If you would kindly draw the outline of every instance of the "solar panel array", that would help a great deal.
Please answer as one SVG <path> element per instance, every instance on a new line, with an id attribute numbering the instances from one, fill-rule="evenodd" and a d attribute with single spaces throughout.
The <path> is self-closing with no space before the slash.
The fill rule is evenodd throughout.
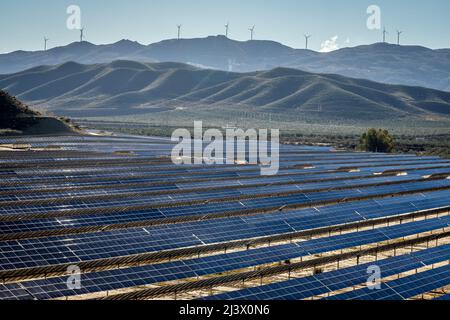
<path id="1" fill-rule="evenodd" d="M 260 167 L 253 165 L 174 165 L 169 157 L 173 144 L 166 138 L 123 136 L 96 136 L 8 138 L 0 139 L 0 145 L 27 144 L 31 150 L 0 150 L 0 299 L 89 299 L 101 297 L 122 298 L 173 298 L 185 291 L 190 298 L 229 299 L 306 299 L 326 294 L 335 299 L 409 299 L 417 296 L 444 299 L 450 275 L 449 269 L 439 264 L 450 260 L 450 214 L 450 161 L 441 158 L 336 151 L 330 148 L 282 145 L 280 154 L 281 168 L 276 176 L 260 176 Z M 373 256 L 373 249 L 393 245 L 378 257 L 376 262 L 385 278 L 414 270 L 416 274 L 385 282 L 379 291 L 361 287 L 367 280 L 367 267 L 373 264 L 359 261 Z M 323 264 L 336 263 L 335 270 L 307 276 L 308 261 L 325 258 Z M 68 285 L 70 265 L 81 268 L 80 287 L 73 288 Z M 244 289 L 235 283 L 237 279 L 251 287 Z M 441 295 L 430 294 L 439 288 Z M 280 281 L 287 274 L 292 279 Z M 251 280 L 260 277 L 261 284 Z M 409 241 L 418 241 L 423 239 L 414 246 Z"/>
<path id="2" fill-rule="evenodd" d="M 312 276 L 264 286 L 242 290 L 210 297 L 205 300 L 223 299 L 228 300 L 300 300 L 314 297 L 330 293 L 350 287 L 360 285 L 368 280 L 367 269 L 374 265 L 373 262 L 352 267 Z M 378 290 L 368 286 L 363 289 L 348 292 L 340 295 L 329 297 L 328 299 L 343 299 L 355 298 L 366 299 L 375 298 L 379 299 L 383 297 L 388 300 L 394 300 L 401 297 L 399 293 L 393 294 L 393 288 L 402 287 L 403 298 L 410 298 L 429 291 L 423 288 L 441 288 L 449 285 L 449 266 L 440 268 L 392 281 L 382 285 Z M 450 246 L 446 246 L 425 250 L 421 252 L 381 260 L 376 262 L 376 266 L 380 268 L 384 277 L 392 276 L 435 263 L 450 260 Z M 423 279 L 434 280 L 428 282 L 426 287 L 414 285 Z M 443 276 L 437 282 L 436 275 Z M 430 253 L 434 258 L 429 259 Z"/>

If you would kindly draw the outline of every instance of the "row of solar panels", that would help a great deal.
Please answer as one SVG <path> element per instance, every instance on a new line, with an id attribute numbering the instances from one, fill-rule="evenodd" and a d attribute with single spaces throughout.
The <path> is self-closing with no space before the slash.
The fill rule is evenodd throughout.
<path id="1" fill-rule="evenodd" d="M 129 150 L 133 151 L 136 156 L 155 156 L 170 155 L 172 149 L 175 143 L 165 140 L 161 140 L 155 141 L 151 140 L 129 139 L 109 139 L 105 136 L 94 141 L 83 140 L 71 142 L 66 142 L 49 139 L 42 142 L 36 142 L 32 139 L 14 140 L 10 140 L 0 139 L 0 145 L 9 145 L 14 144 L 31 145 L 31 147 L 36 149 L 49 148 L 41 152 L 41 157 L 49 154 L 49 152 L 54 153 L 66 151 L 81 151 L 83 152 L 90 151 L 98 153 L 112 153 L 118 151 L 125 151 Z M 299 147 L 282 145 L 279 150 L 285 153 L 293 153 L 297 154 L 308 153 L 324 153 L 329 151 L 329 148 L 313 148 L 307 149 Z M 0 163 L 4 162 L 8 163 L 7 159 L 0 157 Z M 56 150 L 54 148 L 55 146 L 62 149 Z M 27 162 L 24 158 L 22 162 Z"/>
<path id="2" fill-rule="evenodd" d="M 75 179 L 95 179 L 118 178 L 125 176 L 147 177 L 151 176 L 155 178 L 159 177 L 162 182 L 169 179 L 173 181 L 208 179 L 208 180 L 225 178 L 248 179 L 256 179 L 261 178 L 260 169 L 250 169 L 246 166 L 242 166 L 236 169 L 224 168 L 222 169 L 213 167 L 200 170 L 188 170 L 190 169 L 178 170 L 146 169 L 112 168 L 105 170 L 101 169 L 63 170 L 59 170 L 55 173 L 44 173 L 40 171 L 26 175 L 8 170 L 8 174 L 3 176 L 2 186 L 8 183 L 19 184 L 23 182 L 33 181 L 37 183 L 44 181 L 47 183 L 55 183 Z M 388 163 L 383 163 L 379 166 L 371 167 L 363 167 L 361 163 L 346 165 L 319 166 L 314 168 L 304 169 L 280 168 L 278 176 L 293 175 L 299 175 L 310 176 L 329 173 L 332 174 L 342 170 L 352 171 L 356 168 L 363 172 L 381 173 L 393 170 L 398 171 L 417 169 L 450 169 L 450 163 L 413 164 L 408 166 L 392 165 Z"/>
<path id="3" fill-rule="evenodd" d="M 81 289 L 77 290 L 67 288 L 67 277 L 57 277 L 46 279 L 30 281 L 24 281 L 20 283 L 21 290 L 16 290 L 17 284 L 0 285 L 0 294 L 5 298 L 11 299 L 23 296 L 23 289 L 32 295 L 28 298 L 45 299 L 58 298 L 107 291 L 195 277 L 215 274 L 289 260 L 325 252 L 331 252 L 337 250 L 382 242 L 449 227 L 450 223 L 450 216 L 438 218 L 360 232 L 352 233 L 289 244 L 281 245 L 206 257 L 202 258 L 120 269 L 83 274 L 82 279 L 83 284 Z"/>
<path id="4" fill-rule="evenodd" d="M 78 198 L 86 199 L 90 197 L 96 198 L 108 196 L 119 196 L 124 197 L 128 195 L 133 197 L 137 192 L 141 195 L 157 191 L 165 191 L 165 195 L 156 195 L 147 203 L 162 202 L 169 204 L 173 202 L 187 201 L 191 201 L 200 199 L 209 200 L 217 199 L 221 200 L 238 198 L 242 198 L 246 196 L 268 195 L 285 192 L 313 191 L 315 190 L 356 187 L 361 187 L 383 183 L 408 182 L 422 179 L 422 176 L 411 175 L 407 176 L 386 176 L 388 177 L 375 176 L 370 178 L 306 183 L 302 183 L 301 179 L 297 179 L 296 184 L 291 183 L 283 185 L 272 186 L 268 185 L 242 187 L 234 186 L 234 188 L 220 189 L 229 185 L 224 184 L 212 189 L 209 185 L 210 191 L 206 191 L 196 192 L 194 188 L 185 187 L 183 193 L 177 192 L 181 190 L 177 185 L 170 185 L 161 187 L 155 186 L 143 186 L 111 189 L 98 188 L 100 189 L 57 191 L 50 193 L 39 193 L 39 191 L 32 194 L 10 194 L 0 195 L 0 203 L 15 201 L 21 206 L 21 201 L 30 200 L 45 200 L 50 203 L 54 198 L 70 198 L 72 202 Z M 200 182 L 199 187 L 203 186 Z"/>
<path id="5" fill-rule="evenodd" d="M 169 216 L 169 212 L 166 212 L 163 208 L 148 210 L 139 212 L 138 215 L 134 212 L 120 212 L 120 215 L 112 214 L 90 215 L 85 217 L 81 216 L 80 217 L 70 216 L 58 218 L 48 218 L 50 219 L 40 218 L 37 222 L 36 219 L 22 219 L 27 216 L 25 215 L 15 221 L 4 221 L 0 227 L 0 232 L 5 234 L 12 233 L 18 233 L 28 231 L 33 231 L 48 230 L 69 227 L 77 227 L 101 225 L 109 225 L 121 223 L 150 220 Z M 169 208 L 166 210 L 174 210 L 177 208 Z M 195 214 L 196 210 L 192 213 Z"/>
<path id="6" fill-rule="evenodd" d="M 9 192 L 19 192 L 22 190 L 31 190 L 43 191 L 55 189 L 85 188 L 99 187 L 114 187 L 118 188 L 129 185 L 141 185 L 159 187 L 176 187 L 180 189 L 195 189 L 220 186 L 225 187 L 264 184 L 300 182 L 324 181 L 332 179 L 341 179 L 357 177 L 368 177 L 372 176 L 371 174 L 356 172 L 327 172 L 329 173 L 316 174 L 312 176 L 303 174 L 286 174 L 268 177 L 253 177 L 245 179 L 236 178 L 230 179 L 221 176 L 219 180 L 211 180 L 209 174 L 203 178 L 195 177 L 196 182 L 192 182 L 194 177 L 180 175 L 166 177 L 150 175 L 143 175 L 140 177 L 133 178 L 134 174 L 131 174 L 126 177 L 124 176 L 109 180 L 104 179 L 81 181 L 78 179 L 73 182 L 65 181 L 46 182 L 31 184 L 22 184 L 20 183 L 2 186 L 3 193 Z M 411 173 L 417 174 L 423 176 L 428 174 L 432 171 L 450 172 L 450 168 L 446 168 L 412 171 Z"/>
<path id="7" fill-rule="evenodd" d="M 428 194 L 351 203 L 318 208 L 279 212 L 261 215 L 201 221 L 141 228 L 129 228 L 102 232 L 32 239 L 28 239 L 0 242 L 0 267 L 6 270 L 35 267 L 124 256 L 166 250 L 246 239 L 283 234 L 308 230 L 377 218 L 448 206 L 449 191 L 443 191 Z M 120 213 L 114 216 L 108 215 L 89 216 L 64 220 L 60 219 L 35 220 L 30 222 L 29 229 L 57 227 L 63 224 L 78 226 L 83 223 L 88 224 L 90 219 L 102 219 L 106 222 L 112 223 L 114 219 L 123 219 L 127 217 Z M 22 222 L 17 220 L 18 227 L 26 230 Z"/>
<path id="8" fill-rule="evenodd" d="M 377 161 L 381 160 L 392 161 L 428 161 L 439 160 L 439 157 L 425 156 L 419 157 L 412 155 L 390 155 L 378 154 L 356 153 L 339 152 L 319 153 L 284 153 L 280 150 L 279 158 L 285 162 L 294 161 L 317 161 L 320 163 L 326 163 L 334 159 L 343 162 L 350 160 L 358 160 Z M 31 162 L 33 163 L 44 164 L 56 167 L 64 164 L 64 162 L 73 161 L 81 161 L 75 166 L 80 166 L 84 162 L 88 162 L 94 160 L 103 160 L 120 163 L 135 160 L 140 160 L 154 158 L 141 156 L 132 153 L 126 158 L 109 153 L 103 152 L 99 154 L 94 153 L 89 155 L 85 152 L 77 154 L 73 151 L 70 155 L 60 156 L 53 153 L 46 155 L 39 153 L 32 159 L 28 157 L 17 159 L 4 158 L 0 157 L 0 163 L 7 167 L 12 165 L 21 164 L 25 165 Z M 152 145 L 148 147 L 155 152 L 170 156 L 173 146 L 168 145 L 157 148 Z M 251 154 L 254 157 L 260 155 L 246 152 L 241 155 L 248 159 Z M 131 144 L 130 150 L 136 150 Z M 44 162 L 52 159 L 51 163 Z"/>
<path id="9" fill-rule="evenodd" d="M 366 287 L 362 289 L 335 296 L 329 299 L 348 300 L 406 300 L 415 297 L 419 297 L 434 290 L 444 288 L 450 284 L 450 264 L 442 267 L 395 280 L 385 283 L 380 290 L 371 290 Z"/>
<path id="10" fill-rule="evenodd" d="M 121 208 L 123 214 L 131 205 L 144 205 L 151 209 L 158 205 L 158 210 L 149 210 L 161 218 L 189 217 L 194 215 L 219 214 L 226 212 L 242 210 L 260 210 L 280 208 L 286 206 L 306 206 L 315 204 L 367 197 L 373 197 L 378 198 L 401 192 L 412 193 L 450 187 L 450 180 L 437 180 L 414 182 L 407 182 L 400 184 L 378 186 L 339 190 L 334 190 L 303 192 L 299 191 L 295 194 L 260 198 L 252 198 L 251 195 L 243 196 L 237 200 L 231 200 L 227 202 L 213 202 L 204 203 L 208 196 L 198 193 L 199 204 L 183 205 L 181 201 L 174 201 L 172 196 L 137 195 L 124 198 L 99 200 L 93 199 L 86 200 L 66 199 L 61 203 L 49 204 L 30 204 L 22 206 L 18 203 L 14 206 L 0 208 L 0 215 L 9 215 L 43 213 L 54 211 L 63 211 L 67 215 L 72 210 L 87 208 L 91 209 L 108 208 Z M 177 204 L 171 208 L 169 203 Z"/>
<path id="11" fill-rule="evenodd" d="M 105 142 L 135 141 L 139 140 L 151 142 L 152 141 L 170 141 L 166 138 L 129 135 L 121 134 L 123 135 L 107 136 L 83 135 L 47 136 L 37 136 L 15 137 L 1 137 L 0 142 L 2 144 L 21 143 L 25 142 L 36 143 L 43 142 L 41 143 L 50 142 L 62 143 L 67 141 L 82 142 L 96 141 Z"/>
<path id="12" fill-rule="evenodd" d="M 23 176 L 17 175 L 4 177 L 0 183 L 0 185 L 10 184 L 31 183 L 63 183 L 69 181 L 81 182 L 90 181 L 100 181 L 116 179 L 129 179 L 134 177 L 138 179 L 149 178 L 156 182 L 159 181 L 162 183 L 170 181 L 188 181 L 201 179 L 206 180 L 231 178 L 240 179 L 261 179 L 260 171 L 249 170 L 242 166 L 240 170 L 215 170 L 208 172 L 189 172 L 173 174 L 168 175 L 165 171 L 159 171 L 155 173 L 140 171 L 127 171 L 115 170 L 108 172 L 80 172 L 76 170 L 69 170 L 57 175 L 43 175 Z M 378 173 L 387 172 L 392 170 L 399 171 L 419 169 L 437 169 L 444 170 L 449 168 L 449 164 L 441 163 L 443 164 L 419 164 L 399 166 L 391 166 L 384 164 L 380 167 L 358 167 L 362 173 Z M 314 178 L 319 175 L 332 175 L 340 173 L 341 166 L 334 166 L 334 168 L 294 169 L 280 169 L 277 176 L 296 175 Z M 354 168 L 354 166 L 348 167 L 348 169 Z M 353 174 L 347 172 L 345 174 Z"/>
<path id="13" fill-rule="evenodd" d="M 77 227 L 84 226 L 101 225 L 107 222 L 110 224 L 136 221 L 141 220 L 148 220 L 154 218 L 161 217 L 161 208 L 152 210 L 129 212 L 124 212 L 108 214 L 101 214 L 85 216 L 76 216 L 60 218 L 54 218 L 34 220 L 27 220 L 12 222 L 8 225 L 5 221 L 3 232 L 35 231 L 38 230 L 55 229 L 63 227 Z M 407 209 L 412 210 L 417 210 L 421 207 L 416 202 L 420 200 L 429 199 L 434 202 L 429 204 L 430 208 L 433 206 L 444 205 L 446 201 L 437 202 L 449 195 L 448 191 L 426 193 L 426 197 L 421 195 L 417 196 L 399 197 L 397 201 L 404 201 L 408 204 Z M 377 200 L 381 204 L 386 203 L 384 210 L 391 212 L 393 207 L 389 207 L 389 199 Z M 344 210 L 349 205 L 341 205 L 329 207 L 337 211 Z M 364 206 L 365 202 L 358 202 L 354 209 L 361 211 Z M 414 206 L 409 205 L 409 201 L 416 201 Z M 276 217 L 282 217 L 280 213 L 276 213 Z M 292 212 L 288 211 L 282 214 L 289 214 Z M 296 214 L 300 211 L 291 211 Z M 324 211 L 327 207 L 319 209 Z M 268 215 L 258 215 L 264 217 Z M 368 202 L 372 204 L 373 200 Z M 12 228 L 8 230 L 8 226 Z M 393 209 L 398 211 L 398 208 Z"/>
<path id="14" fill-rule="evenodd" d="M 450 245 L 445 245 L 409 254 L 386 259 L 307 277 L 231 292 L 204 298 L 208 300 L 301 300 L 319 296 L 360 285 L 366 285 L 370 275 L 367 270 L 372 267 L 378 267 L 383 278 L 399 274 L 450 260 Z M 380 290 L 367 286 L 363 289 L 336 296 L 336 299 L 358 298 L 363 299 L 384 299 L 389 300 L 398 299 L 402 300 L 415 297 L 424 293 L 450 285 L 450 265 L 383 284 Z"/>
<path id="15" fill-rule="evenodd" d="M 244 165 L 217 164 L 207 166 L 194 164 L 181 166 L 170 163 L 170 158 L 160 159 L 148 158 L 130 159 L 124 160 L 101 157 L 90 158 L 85 163 L 76 159 L 60 159 L 61 163 L 56 166 L 53 160 L 45 159 L 41 160 L 44 164 L 36 168 L 39 163 L 33 162 L 28 166 L 19 167 L 16 161 L 11 165 L 2 165 L 9 172 L 13 171 L 16 176 L 23 177 L 34 175 L 43 176 L 41 175 L 56 176 L 69 172 L 75 172 L 81 175 L 94 174 L 98 172 L 119 171 L 156 172 L 163 170 L 165 174 L 182 173 L 193 173 L 213 172 L 222 170 L 227 171 L 257 171 L 259 166 L 251 165 Z M 303 159 L 303 158 L 291 161 L 284 161 L 280 158 L 280 169 L 288 169 L 294 166 L 301 167 L 301 166 L 310 167 L 313 163 L 315 168 L 325 170 L 329 170 L 343 168 L 368 167 L 381 167 L 389 165 L 419 165 L 432 164 L 446 166 L 450 163 L 448 160 L 430 159 L 429 160 L 416 158 L 405 159 L 397 158 L 384 158 L 372 159 L 351 157 L 347 159 L 342 159 L 332 158 L 328 160 Z M 162 162 L 164 159 L 167 163 Z"/>
<path id="16" fill-rule="evenodd" d="M 353 178 L 364 178 L 373 176 L 374 175 L 366 170 L 355 172 L 338 172 L 332 171 L 324 173 L 315 172 L 311 175 L 303 173 L 290 174 L 288 170 L 283 170 L 281 175 L 269 177 L 252 177 L 228 179 L 222 175 L 213 175 L 209 174 L 202 176 L 195 176 L 196 182 L 191 182 L 194 177 L 181 175 L 169 176 L 156 176 L 149 174 L 143 174 L 139 177 L 133 178 L 136 174 L 130 173 L 124 176 L 124 174 L 110 175 L 94 175 L 98 178 L 80 179 L 75 178 L 73 182 L 70 182 L 65 179 L 61 181 L 53 181 L 37 182 L 33 184 L 22 184 L 20 179 L 15 178 L 13 179 L 6 178 L 0 182 L 2 193 L 13 192 L 19 192 L 23 190 L 40 192 L 55 189 L 61 190 L 70 189 L 91 189 L 94 187 L 121 188 L 131 184 L 152 186 L 153 190 L 165 190 L 169 188 L 173 189 L 177 188 L 183 190 L 187 189 L 192 190 L 211 187 L 226 187 L 264 184 L 302 182 L 323 181 L 338 179 Z M 434 168 L 434 165 L 414 165 L 412 166 L 402 167 L 402 171 L 410 175 L 418 176 L 445 175 L 450 175 L 450 167 Z M 377 169 L 383 171 L 392 169 L 394 167 L 381 167 Z M 210 180 L 215 177 L 220 180 Z M 15 184 L 6 184 L 10 182 Z M 116 179 L 112 179 L 115 175 Z"/>

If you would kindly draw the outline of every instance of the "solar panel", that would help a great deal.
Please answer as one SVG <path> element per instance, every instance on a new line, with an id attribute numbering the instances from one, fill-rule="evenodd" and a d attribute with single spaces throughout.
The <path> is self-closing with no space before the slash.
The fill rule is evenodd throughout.
<path id="1" fill-rule="evenodd" d="M 298 300 L 310 298 L 361 284 L 365 284 L 368 278 L 367 269 L 371 266 L 375 264 L 382 270 L 382 276 L 387 277 L 411 270 L 423 267 L 425 262 L 419 260 L 419 256 L 414 253 L 410 254 L 377 261 L 376 263 L 369 263 L 307 277 L 290 280 L 257 287 L 250 288 L 221 294 L 204 298 L 205 300 Z M 441 261 L 450 259 L 450 245 L 439 247 L 440 255 L 435 256 Z M 328 299 L 345 299 L 353 293 L 349 292 L 338 296 L 331 297 Z M 378 290 L 371 290 L 365 287 L 364 292 L 369 291 L 376 295 Z M 436 255 L 437 250 L 436 248 L 431 251 Z M 422 251 L 427 253 L 427 250 Z"/>
<path id="2" fill-rule="evenodd" d="M 446 294 L 446 295 L 441 296 L 435 299 L 434 300 L 440 301 L 438 300 L 445 301 L 450 301 L 450 294 Z"/>
<path id="3" fill-rule="evenodd" d="M 332 297 L 331 299 L 360 300 L 404 300 L 419 296 L 429 292 L 433 290 L 445 287 L 450 284 L 450 265 L 446 265 L 446 266 L 422 272 L 409 276 L 388 282 L 383 284 L 380 290 L 372 290 L 368 288 L 353 291 Z"/>
<path id="4" fill-rule="evenodd" d="M 83 274 L 83 291 L 68 290 L 65 284 L 67 277 L 61 277 L 49 279 L 22 282 L 21 286 L 25 288 L 30 292 L 34 292 L 33 297 L 40 299 L 56 298 L 80 294 L 92 293 L 110 290 L 109 286 L 114 285 L 115 289 L 124 288 L 136 285 L 142 285 L 173 280 L 219 273 L 303 257 L 308 255 L 348 248 L 366 244 L 381 242 L 387 240 L 415 234 L 419 231 L 432 230 L 444 226 L 450 221 L 450 217 L 445 220 L 435 219 L 428 221 L 422 221 L 396 226 L 364 231 L 294 243 L 213 256 L 196 259 L 138 267 Z M 429 263 L 435 263 L 426 258 L 433 257 L 440 259 L 440 255 L 436 255 L 437 250 L 432 250 L 427 253 L 417 253 L 416 258 Z M 320 279 L 328 288 L 332 288 L 337 279 Z M 138 284 L 134 281 L 130 286 L 130 279 L 141 280 Z M 112 278 L 108 281 L 99 283 L 99 279 L 107 279 Z M 184 272 L 172 272 L 178 268 Z M 398 236 L 393 236 L 394 232 L 398 232 Z M 393 235 L 390 239 L 385 234 Z"/>
<path id="5" fill-rule="evenodd" d="M 323 183 L 290 184 L 285 185 L 253 187 L 234 189 L 229 189 L 184 193 L 176 193 L 165 195 L 153 195 L 147 196 L 142 193 L 155 191 L 155 187 L 142 187 L 138 188 L 77 191 L 72 190 L 41 194 L 37 193 L 29 194 L 5 195 L 0 195 L 0 203 L 4 201 L 17 201 L 17 207 L 26 209 L 30 205 L 20 205 L 20 201 L 39 199 L 45 200 L 49 204 L 43 205 L 43 209 L 48 210 L 57 210 L 64 206 L 66 210 L 79 208 L 80 203 L 85 203 L 92 207 L 108 207 L 135 203 L 136 204 L 142 203 L 160 205 L 174 203 L 179 203 L 184 201 L 207 200 L 213 201 L 218 200 L 222 201 L 227 199 L 244 198 L 252 196 L 264 195 L 268 195 L 285 192 L 299 192 L 303 190 L 309 192 L 304 195 L 298 195 L 298 197 L 306 196 L 311 202 L 332 200 L 347 197 L 358 197 L 358 192 L 353 190 L 318 192 L 312 193 L 314 189 L 321 190 L 328 188 L 356 187 L 368 184 L 395 182 L 407 182 L 414 179 L 409 177 L 385 177 L 379 178 L 334 181 Z M 62 205 L 60 200 L 57 204 L 52 204 L 53 199 L 63 198 L 67 199 Z M 170 187 L 161 190 L 177 190 L 175 186 Z M 114 196 L 115 200 L 109 200 L 109 198 Z M 269 202 L 274 198 L 266 198 Z M 401 189 L 402 185 L 395 185 Z M 107 198 L 100 200 L 102 196 Z M 362 192 L 368 188 L 364 188 Z M 303 202 L 299 199 L 299 203 Z"/>
<path id="6" fill-rule="evenodd" d="M 16 240 L 0 241 L 0 270 L 14 270 L 84 262 L 178 249 L 282 235 L 287 237 L 292 233 L 433 209 L 449 206 L 450 190 L 436 190 L 450 187 L 450 180 L 423 178 L 438 173 L 443 177 L 450 172 L 450 161 L 432 157 L 345 152 L 337 152 L 329 148 L 300 146 L 281 146 L 279 175 L 269 177 L 260 177 L 260 167 L 253 165 L 173 165 L 168 157 L 173 145 L 168 139 L 129 136 L 95 137 L 17 137 L 0 139 L 6 143 L 28 143 L 37 148 L 45 148 L 50 145 L 60 146 L 60 150 L 25 151 L 20 153 L 0 152 L 0 233 Z M 62 276 L 0 285 L 0 299 L 43 299 L 125 288 L 193 277 L 213 275 L 282 261 L 415 235 L 448 227 L 449 217 L 434 219 L 282 245 L 170 262 L 84 274 L 84 290 L 68 291 Z M 311 296 L 330 289 L 359 281 L 358 274 L 342 273 L 317 275 L 307 281 L 303 279 L 287 291 L 275 283 L 272 292 L 259 291 L 259 296 L 270 300 L 277 297 L 293 299 Z M 409 268 L 418 263 L 432 264 L 440 261 L 445 252 L 428 250 L 415 254 L 414 262 L 407 257 L 392 260 L 389 267 L 392 272 Z M 24 238 L 24 232 L 42 232 L 38 238 Z M 158 225 L 164 218 L 176 218 L 181 222 Z M 407 172 L 407 175 L 377 175 L 387 171 Z M 136 222 L 148 227 L 127 227 L 126 224 Z M 402 196 L 384 197 L 399 192 L 410 193 Z M 84 233 L 74 234 L 75 228 L 86 228 Z M 55 231 L 62 232 L 60 236 L 45 236 Z M 313 208 L 289 210 L 288 206 Z M 103 232 L 87 231 L 89 227 L 95 227 Z M 121 227 L 107 231 L 106 226 Z M 115 151 L 130 151 L 120 155 Z M 354 201 L 358 198 L 368 198 L 363 201 Z M 224 218 L 231 211 L 233 216 Z"/>
<path id="7" fill-rule="evenodd" d="M 57 253 L 48 263 L 46 259 L 36 259 L 45 265 L 52 264 L 59 264 L 58 255 L 62 255 L 63 262 L 67 255 L 72 258 L 69 262 L 102 258 L 120 255 L 129 255 L 131 250 L 135 252 L 152 252 L 190 246 L 215 243 L 295 232 L 364 220 L 358 212 L 364 212 L 365 208 L 373 206 L 373 202 L 367 201 L 357 204 L 337 205 L 323 208 L 319 210 L 309 209 L 270 214 L 244 218 L 232 218 L 166 226 L 141 228 L 116 230 L 107 232 L 24 240 L 1 242 L 0 247 L 3 251 L 0 255 L 1 267 L 5 269 L 16 267 L 24 267 L 39 266 L 38 262 L 33 261 L 24 266 L 21 260 L 31 256 L 36 256 L 33 250 L 51 248 Z M 68 226 L 72 223 L 77 227 L 77 217 L 71 223 L 71 218 L 58 220 L 56 224 Z M 397 207 L 395 212 L 399 214 L 411 212 L 411 207 L 407 205 L 403 207 Z M 13 223 L 22 228 L 26 224 L 38 223 L 34 221 L 18 221 Z M 105 215 L 103 219 L 109 219 L 111 224 L 116 218 L 112 215 Z M 18 256 L 15 260 L 17 265 L 12 264 L 9 260 L 10 255 Z M 236 209 L 228 204 L 220 204 L 219 208 Z M 379 215 L 382 216 L 387 208 L 379 206 Z M 14 251 L 9 248 L 19 242 L 21 246 Z M 4 230 L 14 224 L 5 222 Z M 198 209 L 205 213 L 205 208 L 199 205 Z M 169 216 L 170 212 L 162 211 L 164 216 Z M 153 215 L 158 214 L 153 212 L 147 213 L 141 215 Z M 179 213 L 180 208 L 170 208 L 176 212 Z M 94 248 L 101 253 L 90 253 Z M 242 208 L 242 204 L 236 203 L 237 208 Z M 73 257 L 73 252 L 80 252 L 77 256 Z M 122 212 L 117 217 L 125 218 Z M 67 249 L 69 239 L 70 250 Z M 412 198 L 407 197 L 407 202 Z M 89 221 L 88 217 L 84 220 Z"/>

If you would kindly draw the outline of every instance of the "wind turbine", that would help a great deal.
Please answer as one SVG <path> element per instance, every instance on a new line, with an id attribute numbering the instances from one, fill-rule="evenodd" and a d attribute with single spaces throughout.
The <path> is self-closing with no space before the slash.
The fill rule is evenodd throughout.
<path id="1" fill-rule="evenodd" d="M 83 42 L 84 36 L 84 27 L 80 29 L 80 42 Z"/>
<path id="2" fill-rule="evenodd" d="M 400 45 L 400 37 L 402 33 L 403 35 L 403 31 L 401 31 L 397 30 L 397 44 Z"/>
<path id="3" fill-rule="evenodd" d="M 309 40 L 311 37 L 311 35 L 304 34 L 306 35 L 304 35 L 305 39 L 305 48 L 308 49 L 308 44 Z"/>
<path id="4" fill-rule="evenodd" d="M 388 32 L 387 32 L 385 27 L 384 26 L 383 33 L 383 43 L 386 43 L 386 34 L 388 34 Z"/>
<path id="5" fill-rule="evenodd" d="M 227 24 L 225 25 L 226 31 L 226 35 L 225 33 L 226 38 L 228 38 L 229 30 L 229 22 L 227 22 Z"/>
<path id="6" fill-rule="evenodd" d="M 178 31 L 178 38 L 177 36 L 178 40 L 180 40 L 181 35 L 181 31 L 182 25 L 177 25 Z"/>
<path id="7" fill-rule="evenodd" d="M 251 34 L 251 39 L 249 40 L 253 40 L 254 36 L 255 25 L 251 28 L 249 28 L 249 30 Z"/>
<path id="8" fill-rule="evenodd" d="M 48 50 L 47 49 L 47 42 L 51 39 L 49 39 L 45 37 L 44 38 L 44 51 Z"/>

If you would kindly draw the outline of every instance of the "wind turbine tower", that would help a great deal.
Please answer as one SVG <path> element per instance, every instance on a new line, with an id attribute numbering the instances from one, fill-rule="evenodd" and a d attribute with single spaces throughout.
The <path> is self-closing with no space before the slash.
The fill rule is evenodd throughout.
<path id="1" fill-rule="evenodd" d="M 304 35 L 305 39 L 305 49 L 308 49 L 309 40 L 311 37 L 311 35 L 304 34 L 306 35 Z"/>
<path id="2" fill-rule="evenodd" d="M 178 30 L 178 34 L 177 39 L 180 40 L 181 36 L 181 31 L 182 25 L 177 25 Z"/>
<path id="3" fill-rule="evenodd" d="M 227 37 L 225 38 L 228 38 L 229 30 L 229 21 L 225 26 L 226 32 L 225 36 Z"/>
<path id="4" fill-rule="evenodd" d="M 44 51 L 48 50 L 47 49 L 47 44 L 50 39 L 49 39 L 45 37 L 44 38 Z"/>
<path id="5" fill-rule="evenodd" d="M 81 28 L 80 31 L 80 42 L 83 42 L 84 38 L 84 28 Z"/>
<path id="6" fill-rule="evenodd" d="M 383 43 L 386 43 L 386 34 L 388 34 L 388 32 L 387 32 L 385 27 L 384 26 L 383 33 Z"/>
<path id="7" fill-rule="evenodd" d="M 403 33 L 403 31 L 399 31 L 398 29 L 397 34 L 397 45 L 400 45 L 400 37 Z"/>
<path id="8" fill-rule="evenodd" d="M 251 32 L 251 36 L 250 40 L 253 40 L 254 39 L 254 35 L 255 25 L 251 28 L 249 28 L 250 34 Z"/>

